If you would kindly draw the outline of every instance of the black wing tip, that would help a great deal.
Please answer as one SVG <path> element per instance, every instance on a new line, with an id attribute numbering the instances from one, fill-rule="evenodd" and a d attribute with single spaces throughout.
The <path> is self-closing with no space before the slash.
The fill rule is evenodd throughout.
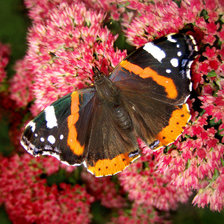
<path id="1" fill-rule="evenodd" d="M 24 134 L 21 138 L 20 143 L 25 150 L 30 154 L 34 156 L 38 156 L 42 154 L 42 150 L 39 149 L 35 147 L 36 146 L 32 144 Z"/>

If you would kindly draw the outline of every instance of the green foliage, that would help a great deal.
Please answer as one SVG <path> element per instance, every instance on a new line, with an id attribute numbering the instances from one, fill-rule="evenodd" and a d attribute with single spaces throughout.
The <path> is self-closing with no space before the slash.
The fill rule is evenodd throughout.
<path id="1" fill-rule="evenodd" d="M 5 44 L 9 44 L 11 48 L 11 52 L 10 61 L 8 67 L 8 75 L 10 78 L 13 74 L 13 67 L 16 61 L 17 60 L 22 58 L 25 54 L 27 46 L 26 43 L 26 35 L 28 27 L 29 21 L 26 15 L 27 15 L 22 0 L 1 0 L 0 3 L 0 42 L 1 42 Z"/>

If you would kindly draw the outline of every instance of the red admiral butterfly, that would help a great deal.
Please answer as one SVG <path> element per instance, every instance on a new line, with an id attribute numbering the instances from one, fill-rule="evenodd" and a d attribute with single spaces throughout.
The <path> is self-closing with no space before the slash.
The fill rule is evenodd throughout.
<path id="1" fill-rule="evenodd" d="M 69 165 L 79 165 L 83 164 L 89 171 L 97 177 L 116 174 L 124 169 L 132 162 L 140 156 L 140 151 L 138 146 L 137 137 L 141 138 L 146 144 L 155 149 L 169 144 L 176 140 L 183 130 L 190 118 L 189 108 L 186 102 L 189 96 L 192 86 L 190 79 L 190 67 L 197 50 L 196 42 L 191 35 L 179 34 L 171 34 L 167 36 L 146 44 L 132 53 L 117 66 L 109 77 L 104 76 L 96 67 L 93 68 L 94 76 L 94 84 L 92 87 L 75 91 L 58 100 L 44 110 L 26 126 L 21 142 L 24 148 L 31 154 L 35 156 L 44 155 L 50 155 Z"/>

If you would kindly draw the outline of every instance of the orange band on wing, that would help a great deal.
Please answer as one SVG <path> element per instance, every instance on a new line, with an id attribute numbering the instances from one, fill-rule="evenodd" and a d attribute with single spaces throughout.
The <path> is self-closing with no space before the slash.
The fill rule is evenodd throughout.
<path id="1" fill-rule="evenodd" d="M 126 168 L 129 164 L 140 156 L 141 155 L 137 155 L 134 157 L 129 157 L 127 152 L 123 154 L 121 154 L 112 159 L 105 159 L 99 160 L 93 165 L 95 166 L 88 166 L 88 170 L 97 177 L 104 176 L 112 175 L 117 173 L 121 171 Z"/>
<path id="2" fill-rule="evenodd" d="M 79 156 L 83 154 L 84 150 L 84 146 L 81 146 L 78 140 L 77 139 L 77 131 L 75 125 L 79 118 L 79 93 L 76 91 L 71 94 L 71 114 L 68 118 L 67 123 L 68 121 L 68 134 L 67 143 L 70 148 L 74 153 L 74 154 Z"/>
<path id="3" fill-rule="evenodd" d="M 149 67 L 147 67 L 144 69 L 143 69 L 139 66 L 129 62 L 126 60 L 125 60 L 121 62 L 120 65 L 127 70 L 134 73 L 144 79 L 147 78 L 151 78 L 159 85 L 164 87 L 167 94 L 167 97 L 171 99 L 175 99 L 177 97 L 178 93 L 175 85 L 172 79 L 165 76 L 160 75 L 155 71 Z"/>
<path id="4" fill-rule="evenodd" d="M 187 104 L 183 104 L 181 108 L 178 108 L 172 112 L 171 116 L 169 120 L 169 124 L 164 128 L 162 130 L 157 136 L 157 138 L 160 142 L 160 144 L 158 146 L 158 147 L 167 145 L 175 141 L 183 131 L 191 116 Z"/>

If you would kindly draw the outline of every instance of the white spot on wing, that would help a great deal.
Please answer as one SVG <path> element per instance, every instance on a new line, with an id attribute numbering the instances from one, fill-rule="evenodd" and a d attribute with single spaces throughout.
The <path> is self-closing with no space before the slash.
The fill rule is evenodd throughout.
<path id="1" fill-rule="evenodd" d="M 157 46 L 155 45 L 151 42 L 147 43 L 146 43 L 143 48 L 146 51 L 150 54 L 157 60 L 161 63 L 162 59 L 164 59 L 166 56 L 165 52 Z"/>
<path id="2" fill-rule="evenodd" d="M 41 142 L 44 142 L 45 140 L 42 136 L 40 139 Z"/>
<path id="3" fill-rule="evenodd" d="M 188 79 L 191 79 L 190 69 L 187 69 L 186 71 L 186 75 Z"/>
<path id="4" fill-rule="evenodd" d="M 197 53 L 198 51 L 198 46 L 196 45 L 195 44 L 194 49 Z"/>
<path id="5" fill-rule="evenodd" d="M 49 135 L 47 139 L 49 143 L 50 142 L 52 144 L 54 144 L 56 140 L 54 136 L 53 135 Z"/>
<path id="6" fill-rule="evenodd" d="M 166 69 L 166 73 L 169 73 L 167 74 L 171 73 L 171 70 L 170 69 Z"/>
<path id="7" fill-rule="evenodd" d="M 36 128 L 36 124 L 32 121 L 31 121 L 27 124 L 26 128 L 29 127 L 30 127 L 32 132 L 34 132 Z"/>
<path id="8" fill-rule="evenodd" d="M 182 56 L 182 52 L 180 51 L 178 51 L 177 54 L 178 57 Z"/>
<path id="9" fill-rule="evenodd" d="M 60 161 L 64 164 L 68 166 L 80 166 L 81 164 L 82 163 L 78 164 L 69 164 L 67 161 L 61 160 L 61 158 L 59 154 L 60 153 L 58 149 L 57 151 L 57 148 L 54 148 L 55 152 L 53 151 L 43 151 L 42 155 L 49 155 L 54 157 Z M 49 145 L 49 150 L 53 150 L 52 149 Z"/>
<path id="10" fill-rule="evenodd" d="M 171 65 L 174 67 L 178 67 L 178 59 L 176 58 L 172 58 L 170 61 Z"/>
<path id="11" fill-rule="evenodd" d="M 64 136 L 62 133 L 60 136 L 60 140 L 61 140 L 65 137 Z"/>
<path id="12" fill-rule="evenodd" d="M 187 65 L 188 68 L 190 69 L 193 62 L 194 61 L 189 61 Z"/>
<path id="13" fill-rule="evenodd" d="M 174 39 L 173 36 L 174 35 L 168 35 L 167 38 L 168 41 L 175 43 L 178 41 Z"/>
<path id="14" fill-rule="evenodd" d="M 192 82 L 190 82 L 189 86 L 189 90 L 192 91 Z"/>
<path id="15" fill-rule="evenodd" d="M 53 127 L 57 127 L 57 121 L 54 108 L 53 106 L 49 106 L 44 110 L 45 112 L 45 116 L 47 128 L 52 129 Z"/>
<path id="16" fill-rule="evenodd" d="M 51 150 L 52 152 L 52 147 L 49 145 L 45 145 L 44 148 L 46 150 Z M 50 156 L 49 152 L 48 153 Z"/>
<path id="17" fill-rule="evenodd" d="M 192 42 L 196 47 L 197 45 L 197 44 L 193 36 L 191 35 L 188 36 L 191 38 Z"/>
<path id="18" fill-rule="evenodd" d="M 86 161 L 83 161 L 83 164 L 86 169 L 87 167 Z"/>
<path id="19" fill-rule="evenodd" d="M 27 146 L 22 139 L 21 141 L 20 139 L 20 143 L 27 152 L 29 151 Z"/>

